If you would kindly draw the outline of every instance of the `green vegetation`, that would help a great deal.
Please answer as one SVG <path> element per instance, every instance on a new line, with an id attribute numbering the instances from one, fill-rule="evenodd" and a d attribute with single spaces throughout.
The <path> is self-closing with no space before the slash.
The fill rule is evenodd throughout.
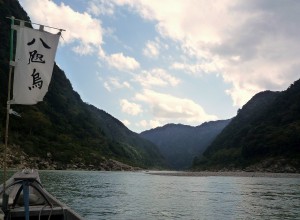
<path id="1" fill-rule="evenodd" d="M 75 161 L 79 161 L 88 165 L 99 165 L 104 159 L 114 159 L 135 166 L 150 168 L 163 166 L 163 160 L 157 148 L 149 142 L 139 137 L 139 135 L 129 130 L 119 121 L 107 113 L 83 102 L 78 94 L 73 89 L 70 82 L 66 77 L 63 71 L 55 64 L 49 91 L 46 95 L 44 101 L 32 106 L 27 106 L 13 105 L 12 108 L 23 116 L 20 118 L 12 115 L 10 118 L 10 130 L 9 143 L 20 146 L 23 151 L 32 156 L 47 157 L 47 153 L 51 153 L 52 159 L 63 164 L 71 163 Z M 1 138 L 4 139 L 7 93 L 7 89 L 9 61 L 9 43 L 10 21 L 6 16 L 13 16 L 20 19 L 30 20 L 17 1 L 11 0 L 0 1 L 0 19 L 1 23 L 0 40 L 1 44 L 0 49 L 0 102 Z"/>
<path id="2" fill-rule="evenodd" d="M 141 133 L 141 136 L 147 139 L 156 144 L 165 158 L 166 158 L 166 161 L 171 168 L 179 170 L 188 169 L 192 164 L 193 160 L 196 155 L 202 154 L 215 138 L 228 124 L 231 120 L 221 120 L 217 121 L 207 122 L 195 127 L 185 125 L 177 124 L 169 124 L 162 127 L 155 128 Z"/>
<path id="3" fill-rule="evenodd" d="M 245 168 L 257 163 L 261 163 L 267 160 L 277 161 L 282 160 L 299 170 L 300 166 L 300 79 L 291 85 L 286 91 L 280 92 L 272 92 L 268 91 L 257 94 L 240 110 L 237 115 L 232 121 L 217 137 L 204 153 L 204 157 L 199 157 L 194 160 L 194 169 L 220 169 L 226 167 L 241 168 Z"/>

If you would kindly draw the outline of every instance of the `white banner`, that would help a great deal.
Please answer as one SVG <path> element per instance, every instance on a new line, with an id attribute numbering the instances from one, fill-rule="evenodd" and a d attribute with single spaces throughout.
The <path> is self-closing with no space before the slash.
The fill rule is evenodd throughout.
<path id="1" fill-rule="evenodd" d="M 54 64 L 54 60 L 60 34 L 52 34 L 48 32 L 33 29 L 25 27 L 20 27 L 17 32 L 17 40 L 14 75 L 13 92 L 13 99 L 9 102 L 12 104 L 18 104 L 31 105 L 43 100 L 44 97 L 48 90 L 49 82 L 50 84 Z"/>

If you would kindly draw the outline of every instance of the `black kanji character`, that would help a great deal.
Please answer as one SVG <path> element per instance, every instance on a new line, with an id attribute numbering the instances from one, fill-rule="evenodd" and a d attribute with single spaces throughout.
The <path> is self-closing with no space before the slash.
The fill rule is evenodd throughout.
<path id="1" fill-rule="evenodd" d="M 28 65 L 29 64 L 32 62 L 43 63 L 45 63 L 45 60 L 43 60 L 44 55 L 37 53 L 37 51 L 35 50 L 28 53 L 30 54 Z"/>
<path id="2" fill-rule="evenodd" d="M 36 70 L 34 67 L 33 72 L 31 75 L 33 80 L 32 86 L 27 88 L 29 88 L 29 90 L 30 90 L 36 87 L 39 87 L 37 88 L 41 89 L 43 85 L 43 81 L 41 77 L 40 78 L 40 73 L 36 72 Z"/>

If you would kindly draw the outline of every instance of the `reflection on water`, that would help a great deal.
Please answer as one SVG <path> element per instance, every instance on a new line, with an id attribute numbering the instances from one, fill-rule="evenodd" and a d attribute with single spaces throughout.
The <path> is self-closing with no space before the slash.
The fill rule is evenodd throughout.
<path id="1" fill-rule="evenodd" d="M 74 172 L 66 171 L 64 172 L 48 172 L 42 173 L 44 178 L 42 178 L 47 189 L 79 212 L 88 219 L 183 219 L 244 219 L 248 218 L 267 219 L 297 218 L 300 214 L 299 208 L 300 198 L 299 179 L 230 177 L 195 177 L 155 176 L 142 173 L 102 172 Z M 48 177 L 53 181 L 47 181 Z M 57 182 L 52 180 L 57 178 Z"/>
<path id="2" fill-rule="evenodd" d="M 42 182 L 46 189 L 60 200 L 67 204 L 88 220 L 109 219 L 295 219 L 300 218 L 300 179 L 294 178 L 227 177 L 194 177 L 162 176 L 151 175 L 141 172 L 96 172 L 74 171 L 40 171 L 40 175 Z"/>

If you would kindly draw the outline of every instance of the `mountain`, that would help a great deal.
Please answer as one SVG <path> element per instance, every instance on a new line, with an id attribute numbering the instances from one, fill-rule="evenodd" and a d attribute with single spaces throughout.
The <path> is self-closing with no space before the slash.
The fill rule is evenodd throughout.
<path id="1" fill-rule="evenodd" d="M 195 156 L 201 154 L 214 139 L 231 120 L 222 120 L 220 121 L 206 122 L 199 126 L 194 127 L 185 125 L 177 124 L 169 124 L 162 127 L 157 128 L 142 132 L 140 135 L 145 138 L 156 144 L 170 166 L 175 169 L 186 169 L 190 167 Z"/>
<path id="2" fill-rule="evenodd" d="M 159 167 L 164 166 L 163 158 L 155 145 L 141 137 L 127 128 L 118 120 L 109 114 L 91 105 L 84 103 L 81 99 L 78 93 L 74 91 L 70 82 L 66 77 L 65 73 L 55 64 L 53 72 L 52 80 L 49 87 L 49 91 L 46 95 L 44 101 L 32 106 L 12 105 L 13 110 L 21 114 L 21 118 L 11 115 L 10 121 L 9 144 L 18 146 L 28 155 L 40 158 L 44 158 L 51 157 L 50 163 L 60 164 L 62 168 L 67 164 L 80 164 L 85 167 L 95 167 L 100 169 L 102 164 L 109 160 L 119 161 L 131 165 L 147 168 Z M 9 46 L 10 20 L 5 17 L 13 16 L 19 19 L 29 21 L 29 18 L 17 0 L 0 0 L 0 20 L 1 24 L 0 39 L 1 43 L 0 50 L 0 102 L 1 136 L 4 140 L 6 113 L 7 89 L 9 66 Z"/>
<path id="3" fill-rule="evenodd" d="M 287 90 L 280 92 L 265 91 L 256 95 L 238 111 L 237 115 L 230 123 L 217 137 L 207 149 L 204 153 L 204 157 L 200 157 L 194 161 L 194 169 L 236 169 L 255 170 L 279 172 L 299 172 L 300 168 L 300 80 L 296 80 Z"/>

